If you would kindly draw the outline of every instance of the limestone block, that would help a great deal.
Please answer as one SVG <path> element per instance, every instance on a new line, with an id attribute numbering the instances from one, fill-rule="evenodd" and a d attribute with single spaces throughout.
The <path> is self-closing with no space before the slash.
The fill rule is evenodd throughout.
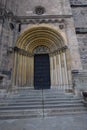
<path id="1" fill-rule="evenodd" d="M 72 63 L 71 66 L 72 70 L 75 69 L 79 69 L 77 70 L 82 69 L 81 61 L 78 47 L 78 43 L 77 38 L 75 32 L 74 22 L 72 18 L 71 19 L 67 19 L 66 24 L 67 22 L 66 27 L 66 33 L 68 44 L 69 50 L 70 48 L 71 62 Z"/>
<path id="2" fill-rule="evenodd" d="M 83 68 L 83 69 L 87 70 L 87 34 L 77 34 L 77 36 L 79 48 L 80 55 Z"/>
<path id="3" fill-rule="evenodd" d="M 46 11 L 45 12 L 43 15 L 45 14 L 52 15 L 61 15 L 65 14 L 63 15 L 67 14 L 65 15 L 71 14 L 71 10 L 69 2 L 69 0 L 61 0 L 63 1 L 59 0 L 53 0 L 55 1 L 51 0 L 50 1 L 49 3 L 49 0 L 43 0 L 45 1 L 41 0 L 42 1 L 36 0 L 37 1 L 33 0 L 29 0 L 23 1 L 25 0 L 19 0 L 18 3 L 18 15 L 21 16 L 19 15 L 24 16 L 29 16 L 36 15 L 35 12 L 35 7 L 40 6 L 44 7 Z M 21 2 L 21 6 L 20 4 Z"/>
<path id="4" fill-rule="evenodd" d="M 87 28 L 87 8 L 83 8 L 82 6 L 82 8 L 80 7 L 78 8 L 72 8 L 72 11 L 75 23 L 75 27 L 80 27 L 81 28 L 82 27 Z"/>
<path id="5" fill-rule="evenodd" d="M 87 71 L 81 71 L 79 72 L 75 73 L 77 72 L 72 73 L 73 80 L 74 86 L 75 91 L 78 93 L 80 93 L 84 91 L 87 91 Z"/>

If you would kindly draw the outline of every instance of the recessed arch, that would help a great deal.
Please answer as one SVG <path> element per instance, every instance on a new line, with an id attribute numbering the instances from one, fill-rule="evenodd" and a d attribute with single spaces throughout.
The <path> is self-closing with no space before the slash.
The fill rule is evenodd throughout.
<path id="1" fill-rule="evenodd" d="M 56 51 L 54 50 L 58 50 L 66 46 L 67 46 L 67 44 L 66 40 L 65 35 L 59 28 L 51 26 L 52 25 L 42 24 L 40 25 L 36 25 L 29 28 L 23 32 L 22 32 L 18 38 L 16 43 L 16 47 L 20 48 L 21 49 L 25 49 L 23 50 L 27 51 L 32 54 L 35 47 L 40 45 L 44 45 L 48 47 L 50 51 L 50 53 Z"/>
<path id="2" fill-rule="evenodd" d="M 70 73 L 69 53 L 67 47 L 67 42 L 66 37 L 64 32 L 63 32 L 58 28 L 57 27 L 46 24 L 41 24 L 39 25 L 34 25 L 30 27 L 29 27 L 21 33 L 17 40 L 16 45 L 14 51 L 15 58 L 14 61 L 14 67 L 13 80 L 13 84 L 19 86 L 25 86 L 34 87 L 34 71 L 35 65 L 34 63 L 35 55 L 48 55 L 49 59 L 49 64 L 51 87 L 54 86 L 62 86 L 67 87 L 69 83 L 70 85 L 71 80 Z M 46 51 L 45 49 L 47 48 L 48 50 Z M 38 49 L 39 47 L 40 49 L 40 50 Z M 35 51 L 36 48 L 36 53 Z"/>

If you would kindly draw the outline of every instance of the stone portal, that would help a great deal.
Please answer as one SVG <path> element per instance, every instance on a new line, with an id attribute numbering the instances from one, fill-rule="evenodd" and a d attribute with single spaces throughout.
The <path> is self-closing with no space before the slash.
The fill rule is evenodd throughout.
<path id="1" fill-rule="evenodd" d="M 67 46 L 66 39 L 63 32 L 62 32 L 58 29 L 45 25 L 37 25 L 39 26 L 32 27 L 29 29 L 28 29 L 20 35 L 17 41 L 16 46 L 14 49 L 14 63 L 13 82 L 13 86 L 26 87 L 26 86 L 32 88 L 38 89 L 43 88 L 53 88 L 55 87 L 63 89 L 68 89 L 70 88 L 72 84 L 71 75 L 71 69 L 70 54 Z M 42 75 L 42 78 L 39 76 Z M 40 75 L 38 74 L 40 71 Z M 41 68 L 41 72 L 40 70 Z"/>

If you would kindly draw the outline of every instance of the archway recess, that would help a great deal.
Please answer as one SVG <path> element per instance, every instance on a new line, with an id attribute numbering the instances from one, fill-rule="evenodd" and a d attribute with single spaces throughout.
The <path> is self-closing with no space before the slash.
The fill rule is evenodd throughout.
<path id="1" fill-rule="evenodd" d="M 16 47 L 17 47 L 26 51 L 32 54 L 33 54 L 33 49 L 38 46 L 41 45 L 47 46 L 50 50 L 51 53 L 55 51 L 57 51 L 66 46 L 67 46 L 67 43 L 66 38 L 64 33 L 58 29 L 57 29 L 54 27 L 48 25 L 42 24 L 40 25 L 35 25 L 32 27 L 31 27 L 23 32 L 18 38 L 17 42 L 16 43 Z"/>
<path id="2" fill-rule="evenodd" d="M 16 45 L 14 49 L 15 58 L 14 63 L 14 71 L 13 80 L 13 84 L 17 86 L 26 86 L 33 87 L 34 85 L 34 54 L 39 53 L 37 54 L 42 54 L 48 53 L 50 57 L 50 73 L 51 83 L 51 87 L 58 86 L 62 88 L 64 86 L 65 89 L 67 89 L 68 84 L 71 84 L 70 66 L 70 60 L 68 51 L 67 46 L 67 41 L 64 33 L 62 32 L 58 29 L 48 25 L 42 24 L 40 25 L 36 25 L 29 28 L 20 34 L 20 35 L 17 40 Z M 68 63 L 67 61 L 68 58 Z"/>

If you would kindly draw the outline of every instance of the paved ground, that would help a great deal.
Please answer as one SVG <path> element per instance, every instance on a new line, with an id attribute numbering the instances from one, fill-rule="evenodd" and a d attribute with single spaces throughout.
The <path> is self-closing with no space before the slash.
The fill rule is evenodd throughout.
<path id="1" fill-rule="evenodd" d="M 54 117 L 37 118 L 23 119 L 6 120 L 0 120 L 0 130 L 87 130 L 87 114 L 80 114 L 78 115 L 66 115 Z"/>

